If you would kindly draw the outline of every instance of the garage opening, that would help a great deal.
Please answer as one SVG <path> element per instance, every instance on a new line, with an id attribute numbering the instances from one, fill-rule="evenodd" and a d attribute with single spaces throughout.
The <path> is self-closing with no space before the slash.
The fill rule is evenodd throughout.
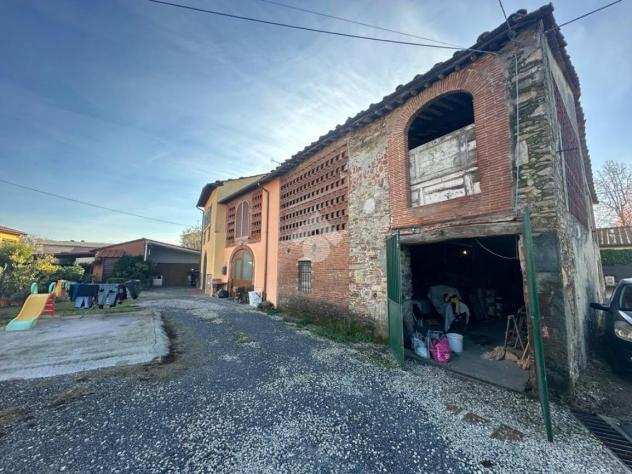
<path id="1" fill-rule="evenodd" d="M 444 241 L 437 243 L 402 246 L 402 274 L 404 342 L 407 356 L 436 361 L 457 372 L 519 391 L 525 390 L 529 376 L 528 372 L 531 350 L 528 346 L 527 321 L 523 293 L 523 278 L 518 252 L 518 235 L 509 235 Z"/>

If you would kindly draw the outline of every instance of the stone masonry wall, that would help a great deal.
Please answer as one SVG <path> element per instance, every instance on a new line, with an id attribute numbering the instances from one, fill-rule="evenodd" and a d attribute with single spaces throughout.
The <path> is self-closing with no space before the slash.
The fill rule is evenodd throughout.
<path id="1" fill-rule="evenodd" d="M 518 208 L 520 215 L 528 205 L 531 211 L 534 234 L 536 275 L 538 282 L 545 354 L 549 384 L 554 390 L 563 391 L 571 388 L 586 360 L 586 339 L 590 331 L 587 322 L 592 318 L 588 304 L 598 291 L 600 276 L 597 247 L 589 228 L 579 222 L 569 211 L 562 149 L 560 124 L 557 118 L 553 74 L 557 75 L 558 87 L 569 87 L 556 63 L 536 29 L 520 35 L 517 39 L 521 46 L 505 55 L 509 79 L 508 84 L 510 96 L 515 98 L 516 90 L 515 58 L 512 54 L 517 52 L 518 80 L 519 130 L 517 124 L 514 99 L 511 117 L 518 170 Z M 592 207 L 586 190 L 587 209 L 592 223 Z M 571 114 L 576 119 L 574 106 Z M 520 137 L 516 144 L 516 131 Z"/>
<path id="2" fill-rule="evenodd" d="M 350 137 L 348 148 L 350 189 L 349 190 L 349 267 L 350 273 L 349 296 L 349 307 L 351 312 L 371 318 L 383 332 L 387 334 L 386 283 L 386 258 L 385 239 L 389 233 L 391 221 L 389 194 L 388 165 L 386 152 L 388 139 L 385 120 L 381 120 L 362 129 Z"/>
<path id="3" fill-rule="evenodd" d="M 585 339 L 588 332 L 587 304 L 594 298 L 600 273 L 597 264 L 597 250 L 589 230 L 578 228 L 565 208 L 564 167 L 558 148 L 558 132 L 546 53 L 535 25 L 531 30 L 523 32 L 497 55 L 488 55 L 431 85 L 383 118 L 352 133 L 328 147 L 329 151 L 345 145 L 348 158 L 348 218 L 346 231 L 340 233 L 342 238 L 331 246 L 330 255 L 314 273 L 315 283 L 318 274 L 322 274 L 321 289 L 309 296 L 309 300 L 333 303 L 353 314 L 373 320 L 383 332 L 387 332 L 385 239 L 395 228 L 423 233 L 439 227 L 447 240 L 455 221 L 460 227 L 488 222 L 518 222 L 525 207 L 531 208 L 534 232 L 536 277 L 538 281 L 547 369 L 551 387 L 563 391 L 571 385 L 586 358 Z M 417 111 L 428 101 L 444 93 L 463 89 L 472 95 L 474 103 L 478 166 L 481 178 L 481 194 L 411 209 L 408 177 L 407 128 Z M 282 301 L 296 294 L 296 264 L 307 247 L 318 247 L 327 238 L 315 235 L 302 242 L 282 242 L 279 248 L 279 293 Z M 403 285 L 409 285 L 410 271 L 405 250 L 403 260 Z M 328 151 L 324 150 L 303 165 L 308 166 Z M 518 88 L 518 115 L 516 111 L 516 84 Z"/>
<path id="4" fill-rule="evenodd" d="M 534 257 L 540 304 L 546 365 L 549 384 L 553 390 L 562 391 L 569 385 L 567 331 L 565 316 L 565 297 L 562 283 L 560 245 L 558 230 L 559 221 L 557 207 L 563 193 L 555 150 L 555 132 L 553 128 L 546 79 L 546 65 L 537 32 L 533 30 L 521 34 L 516 39 L 522 47 L 508 49 L 504 57 L 508 74 L 508 91 L 511 98 L 511 117 L 512 137 L 516 158 L 515 175 L 517 179 L 517 200 L 518 214 L 523 214 L 525 207 L 530 207 L 535 252 Z M 523 285 L 525 289 L 525 304 L 529 307 L 527 276 L 523 271 Z M 518 88 L 518 113 L 516 113 L 516 83 Z M 516 55 L 517 59 L 517 77 L 516 72 Z"/>
<path id="5" fill-rule="evenodd" d="M 571 133 L 575 144 L 580 144 L 579 127 L 579 91 L 572 87 L 565 78 L 546 41 L 542 39 L 542 49 L 547 70 L 546 79 L 548 95 L 549 112 L 556 138 L 554 145 L 557 156 L 556 162 L 558 185 L 562 190 L 563 199 L 557 199 L 558 233 L 560 245 L 560 264 L 565 302 L 564 310 L 567 339 L 567 357 L 569 381 L 571 388 L 588 361 L 590 346 L 595 334 L 596 313 L 589 305 L 593 301 L 602 301 L 605 293 L 598 243 L 594 235 L 594 220 L 591 197 L 584 167 L 587 161 L 582 154 L 582 148 L 570 150 L 563 139 L 565 134 Z M 571 166 L 577 166 L 582 174 L 570 177 L 568 173 Z M 560 115 L 568 122 L 564 131 Z M 577 214 L 578 209 L 584 211 L 584 215 Z M 572 181 L 582 179 L 578 182 Z"/>

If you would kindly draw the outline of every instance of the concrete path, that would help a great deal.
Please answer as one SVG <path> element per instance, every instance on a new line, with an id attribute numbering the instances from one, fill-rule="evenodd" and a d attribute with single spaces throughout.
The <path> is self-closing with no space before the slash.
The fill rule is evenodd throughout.
<path id="1" fill-rule="evenodd" d="M 160 317 L 149 312 L 129 313 L 130 314 L 92 315 L 83 317 L 47 318 L 40 319 L 32 330 L 10 332 L 0 331 L 0 380 L 40 378 L 72 373 L 106 367 L 144 363 L 168 354 L 168 339 L 165 335 Z"/>
<path id="2" fill-rule="evenodd" d="M 131 366 L 35 380 L 0 382 L 0 472 L 256 472 L 291 473 L 320 472 L 556 472 L 624 472 L 621 464 L 560 405 L 552 406 L 556 443 L 545 442 L 537 401 L 481 383 L 460 379 L 442 369 L 410 363 L 403 370 L 391 363 L 387 353 L 372 345 L 350 347 L 314 337 L 276 318 L 224 301 L 164 291 L 143 296 L 140 304 L 161 313 L 175 349 L 168 363 Z"/>

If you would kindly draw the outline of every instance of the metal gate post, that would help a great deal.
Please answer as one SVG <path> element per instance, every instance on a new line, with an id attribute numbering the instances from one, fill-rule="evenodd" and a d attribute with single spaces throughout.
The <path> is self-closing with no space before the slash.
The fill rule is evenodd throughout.
<path id="1" fill-rule="evenodd" d="M 524 212 L 523 223 L 523 231 L 528 288 L 528 292 L 534 347 L 537 382 L 542 413 L 548 441 L 553 442 L 553 436 L 550 413 L 548 383 L 547 381 L 543 348 L 541 328 L 541 321 L 538 288 L 535 271 L 533 238 L 530 217 L 530 209 L 526 208 Z"/>
<path id="2" fill-rule="evenodd" d="M 389 337 L 389 344 L 395 357 L 402 367 L 404 364 L 404 351 L 403 328 L 401 282 L 400 253 L 400 239 L 399 230 L 397 233 L 388 237 L 386 241 L 387 271 L 387 302 Z"/>

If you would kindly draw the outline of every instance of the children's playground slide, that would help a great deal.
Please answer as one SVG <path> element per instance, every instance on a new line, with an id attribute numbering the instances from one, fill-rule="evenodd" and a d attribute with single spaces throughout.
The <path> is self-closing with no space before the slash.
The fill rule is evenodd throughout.
<path id="1" fill-rule="evenodd" d="M 15 331 L 31 329 L 36 323 L 38 318 L 43 314 L 54 314 L 55 308 L 55 299 L 54 293 L 45 293 L 43 294 L 32 294 L 28 296 L 19 313 L 6 327 L 6 331 Z"/>

